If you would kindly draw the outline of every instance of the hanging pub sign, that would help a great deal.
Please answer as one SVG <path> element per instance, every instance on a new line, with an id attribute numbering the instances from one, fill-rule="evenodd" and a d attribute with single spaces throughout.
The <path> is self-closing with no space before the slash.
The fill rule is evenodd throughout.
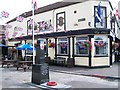
<path id="1" fill-rule="evenodd" d="M 66 25 L 65 20 L 65 12 L 60 12 L 62 13 L 57 13 L 56 19 L 57 17 L 56 22 L 56 27 L 57 31 L 62 31 L 66 30 L 65 23 Z"/>

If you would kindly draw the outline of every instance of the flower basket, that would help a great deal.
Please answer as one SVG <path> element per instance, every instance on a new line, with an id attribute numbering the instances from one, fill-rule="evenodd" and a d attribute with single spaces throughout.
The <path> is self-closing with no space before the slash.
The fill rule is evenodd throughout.
<path id="1" fill-rule="evenodd" d="M 112 42 L 112 48 L 117 49 L 119 47 L 119 43 Z"/>
<path id="2" fill-rule="evenodd" d="M 55 43 L 53 42 L 48 42 L 48 47 L 53 48 L 55 47 Z"/>
<path id="3" fill-rule="evenodd" d="M 98 41 L 100 42 L 95 42 L 94 46 L 95 45 L 97 47 L 102 47 L 107 44 L 105 43 L 107 42 Z"/>
<path id="4" fill-rule="evenodd" d="M 92 49 L 92 45 L 90 41 L 88 40 L 85 41 L 80 44 L 85 47 L 89 48 L 90 51 Z M 77 45 L 79 45 L 78 41 L 76 44 Z"/>

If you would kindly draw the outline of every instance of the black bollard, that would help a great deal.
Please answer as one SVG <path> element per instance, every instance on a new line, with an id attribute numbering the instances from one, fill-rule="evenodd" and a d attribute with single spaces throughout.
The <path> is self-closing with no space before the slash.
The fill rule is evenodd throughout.
<path id="1" fill-rule="evenodd" d="M 37 41 L 36 52 L 35 64 L 32 65 L 32 83 L 40 85 L 41 84 L 49 81 L 49 68 L 47 63 L 45 63 L 45 55 L 44 51 L 40 48 L 40 41 Z"/>

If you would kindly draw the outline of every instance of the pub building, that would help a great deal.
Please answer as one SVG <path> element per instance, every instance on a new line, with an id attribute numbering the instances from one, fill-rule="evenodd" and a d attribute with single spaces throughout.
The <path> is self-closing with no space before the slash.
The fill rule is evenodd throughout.
<path id="1" fill-rule="evenodd" d="M 110 13 L 112 9 L 111 10 L 110 2 L 107 0 L 82 0 L 84 1 L 74 2 L 59 2 L 55 3 L 36 9 L 34 19 L 35 19 L 34 26 L 35 42 L 37 42 L 37 40 L 40 40 L 40 45 L 42 49 L 44 49 L 45 53 L 45 57 L 50 57 L 51 62 L 55 58 L 60 57 L 65 58 L 65 64 L 72 63 L 71 65 L 74 66 L 79 66 L 92 68 L 101 67 L 109 67 L 113 64 L 115 60 L 114 53 L 111 52 L 114 51 L 112 47 L 112 43 L 114 39 L 114 35 L 110 33 L 112 31 L 110 22 L 111 20 Z M 32 41 L 32 11 L 30 11 L 19 15 L 25 18 L 21 21 L 17 21 L 16 18 L 13 19 L 7 22 L 7 24 L 12 26 L 13 27 L 6 29 L 10 32 L 8 37 L 9 37 L 8 45 L 13 45 L 17 43 L 25 44 L 26 43 L 33 44 Z M 98 8 L 100 8 L 100 12 L 101 22 L 96 22 L 96 20 L 95 20 Z M 32 51 L 26 51 L 27 56 L 31 53 L 32 56 Z M 22 50 L 22 54 L 23 58 L 25 56 L 25 52 L 23 51 Z"/>

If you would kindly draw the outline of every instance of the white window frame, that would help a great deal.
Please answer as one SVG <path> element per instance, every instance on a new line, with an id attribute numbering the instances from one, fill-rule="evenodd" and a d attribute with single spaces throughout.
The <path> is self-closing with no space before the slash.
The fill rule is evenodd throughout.
<path id="1" fill-rule="evenodd" d="M 103 35 L 95 35 L 95 37 L 94 37 L 94 56 L 108 56 L 108 37 L 107 36 L 103 36 Z M 103 54 L 101 53 L 100 54 L 96 54 L 96 46 L 95 46 L 95 42 L 97 41 L 98 42 L 99 41 L 99 42 L 102 41 L 102 42 L 106 42 L 106 47 L 103 48 L 104 49 Z M 96 40 L 96 38 L 100 37 L 102 40 Z M 98 47 L 99 48 L 99 50 L 102 50 L 102 48 L 101 47 Z M 105 40 L 106 39 L 106 40 Z M 100 48 L 101 48 L 101 49 Z M 99 51 L 100 52 L 100 51 Z M 101 52 L 102 52 L 102 51 Z"/>
<path id="2" fill-rule="evenodd" d="M 57 54 L 68 55 L 69 51 L 68 53 L 69 49 L 68 51 L 69 47 L 68 42 L 68 38 L 58 38 L 57 50 Z M 60 48 L 59 44 L 63 42 L 63 43 L 67 43 L 67 53 L 59 53 L 61 52 L 60 50 L 59 52 Z M 59 40 L 61 39 L 65 39 L 65 41 L 63 40 Z"/>
<path id="3" fill-rule="evenodd" d="M 88 55 L 89 53 L 89 49 L 87 47 L 87 53 L 86 54 L 82 54 L 81 52 L 81 54 L 77 54 L 76 45 L 77 47 L 76 43 L 79 41 L 85 41 L 89 38 L 86 36 L 82 37 L 76 37 L 75 40 L 76 38 L 75 43 L 75 55 Z M 77 38 L 87 38 L 83 40 L 77 40 Z"/>

